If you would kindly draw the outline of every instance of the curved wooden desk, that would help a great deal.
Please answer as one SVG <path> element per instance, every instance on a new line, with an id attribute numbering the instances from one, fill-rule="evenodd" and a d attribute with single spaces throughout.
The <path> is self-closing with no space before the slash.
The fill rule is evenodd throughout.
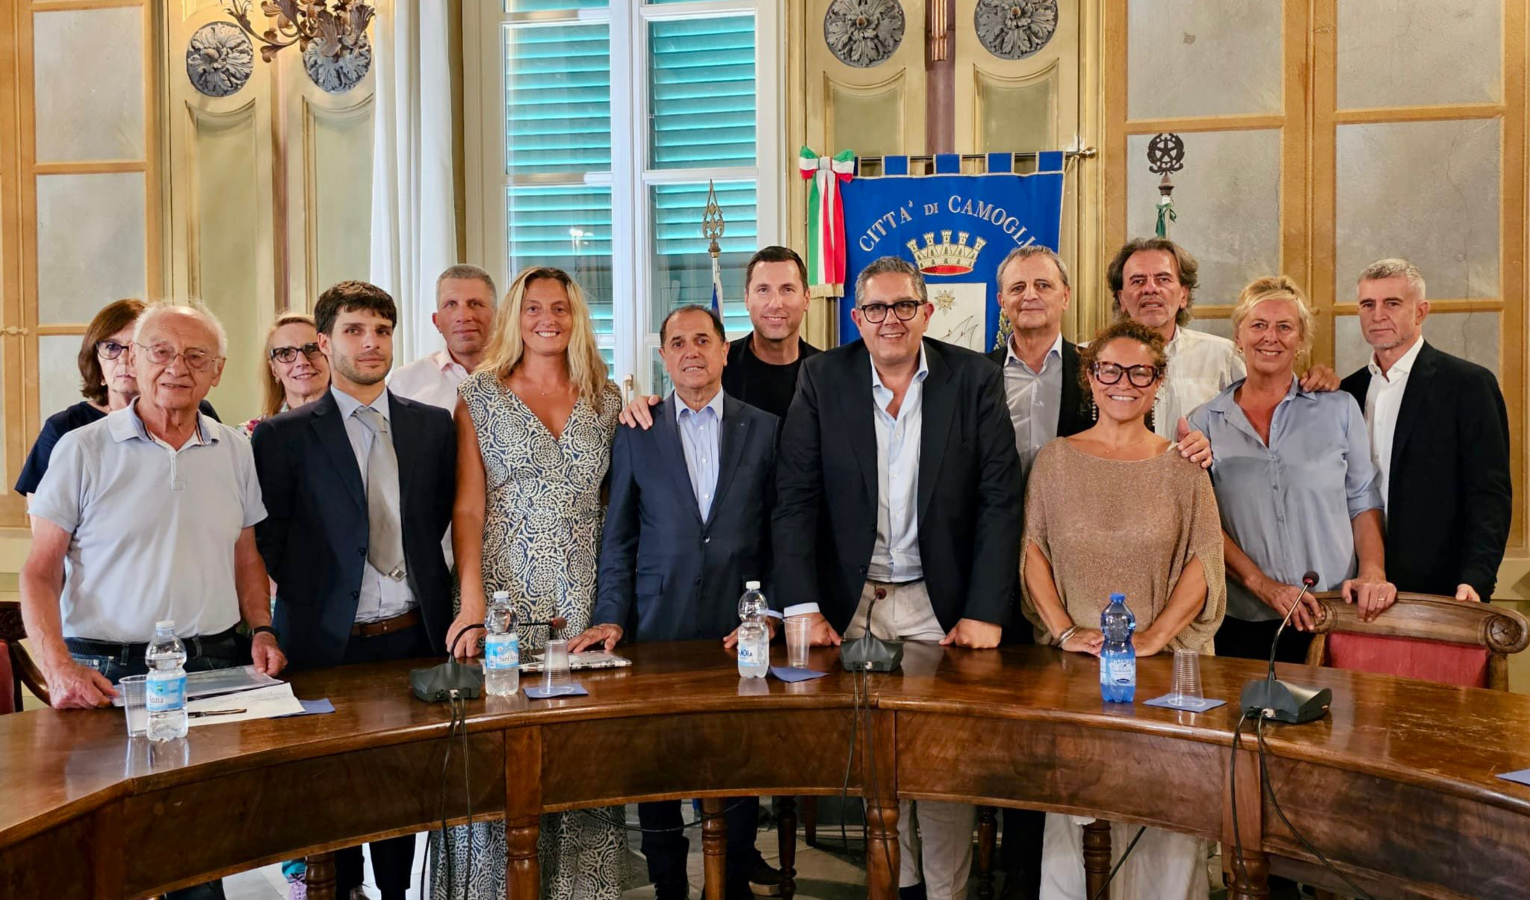
<path id="1" fill-rule="evenodd" d="M 1137 706 L 1114 708 L 1100 703 L 1095 660 L 1032 647 L 966 652 L 909 644 L 900 674 L 872 676 L 855 726 L 856 682 L 844 672 L 800 684 L 740 680 L 732 656 L 708 643 L 626 647 L 633 668 L 581 675 L 590 696 L 530 704 L 522 697 L 474 702 L 468 735 L 473 815 L 507 818 L 512 898 L 536 898 L 538 814 L 649 799 L 700 796 L 712 800 L 745 794 L 838 794 L 848 771 L 849 789 L 866 798 L 873 845 L 867 853 L 871 896 L 895 899 L 897 798 L 923 798 L 1033 807 L 1146 824 L 1233 844 L 1229 767 L 1236 714 L 1228 705 L 1198 716 L 1140 705 L 1169 687 L 1171 659 L 1141 660 Z M 24 713 L 0 719 L 0 898 L 138 898 L 270 862 L 439 825 L 448 707 L 415 701 L 407 693 L 407 663 L 304 673 L 293 678 L 300 697 L 331 697 L 334 715 L 198 727 L 187 740 L 157 747 L 125 740 L 120 711 Z M 1287 816 L 1335 863 L 1378 896 L 1525 897 L 1530 883 L 1530 790 L 1493 776 L 1530 766 L 1530 697 L 1329 670 L 1282 667 L 1284 677 L 1334 689 L 1333 714 L 1317 724 L 1267 727 L 1270 777 Z M 1317 868 L 1260 795 L 1251 727 L 1237 766 L 1238 809 L 1247 873 L 1234 886 L 1233 897 L 1264 898 L 1267 871 L 1314 877 Z M 1207 696 L 1235 698 L 1245 679 L 1263 674 L 1261 663 L 1205 658 L 1202 673 Z M 453 822 L 467 816 L 461 768 L 454 761 L 444 806 Z M 721 818 L 705 828 L 709 864 L 722 862 Z M 831 652 L 814 650 L 816 668 L 836 662 Z"/>

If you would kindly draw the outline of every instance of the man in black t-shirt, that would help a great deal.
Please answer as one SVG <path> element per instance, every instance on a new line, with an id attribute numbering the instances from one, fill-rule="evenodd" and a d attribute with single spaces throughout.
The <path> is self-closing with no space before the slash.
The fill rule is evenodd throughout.
<path id="1" fill-rule="evenodd" d="M 784 419 L 792 399 L 801 362 L 819 351 L 799 336 L 809 302 L 806 268 L 800 256 L 788 247 L 772 246 L 756 251 L 746 266 L 746 304 L 754 330 L 748 335 L 731 342 L 723 375 L 723 391 L 736 399 Z M 661 400 L 660 396 L 635 396 L 621 415 L 621 423 L 646 429 L 653 423 L 649 408 Z"/>

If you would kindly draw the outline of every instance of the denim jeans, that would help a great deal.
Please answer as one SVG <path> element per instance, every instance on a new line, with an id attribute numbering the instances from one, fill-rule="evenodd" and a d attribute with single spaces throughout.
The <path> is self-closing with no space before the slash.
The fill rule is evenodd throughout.
<path id="1" fill-rule="evenodd" d="M 99 672 L 115 684 L 123 677 L 146 674 L 148 666 L 142 656 L 126 657 L 122 654 L 106 655 L 75 653 L 71 646 L 71 655 L 76 662 Z M 221 879 L 166 893 L 166 900 L 226 900 Z M 248 662 L 233 658 L 204 655 L 187 661 L 185 667 L 189 672 L 228 668 L 242 665 Z"/>

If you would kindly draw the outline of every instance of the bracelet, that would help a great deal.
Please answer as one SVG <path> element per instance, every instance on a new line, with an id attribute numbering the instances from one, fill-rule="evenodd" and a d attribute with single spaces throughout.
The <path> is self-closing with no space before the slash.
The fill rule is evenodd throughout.
<path id="1" fill-rule="evenodd" d="M 1076 624 L 1073 625 L 1062 633 L 1057 640 L 1057 646 L 1060 647 L 1082 627 Z"/>

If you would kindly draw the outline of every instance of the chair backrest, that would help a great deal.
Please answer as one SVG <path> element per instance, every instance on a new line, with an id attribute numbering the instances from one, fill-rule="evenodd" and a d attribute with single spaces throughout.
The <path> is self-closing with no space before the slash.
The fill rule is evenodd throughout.
<path id="1" fill-rule="evenodd" d="M 25 685 L 31 692 L 45 703 L 50 701 L 44 677 L 21 643 L 26 636 L 20 605 L 18 601 L 0 601 L 0 652 L 6 655 L 8 664 L 0 688 L 13 699 L 15 710 L 21 709 L 21 685 Z"/>
<path id="2" fill-rule="evenodd" d="M 1403 676 L 1453 684 L 1508 690 L 1506 655 L 1523 651 L 1530 642 L 1530 625 L 1520 613 L 1487 603 L 1465 602 L 1437 595 L 1399 593 L 1397 602 L 1371 622 L 1361 621 L 1357 607 L 1344 601 L 1338 591 L 1314 595 L 1324 610 L 1306 657 L 1307 664 Z"/>

